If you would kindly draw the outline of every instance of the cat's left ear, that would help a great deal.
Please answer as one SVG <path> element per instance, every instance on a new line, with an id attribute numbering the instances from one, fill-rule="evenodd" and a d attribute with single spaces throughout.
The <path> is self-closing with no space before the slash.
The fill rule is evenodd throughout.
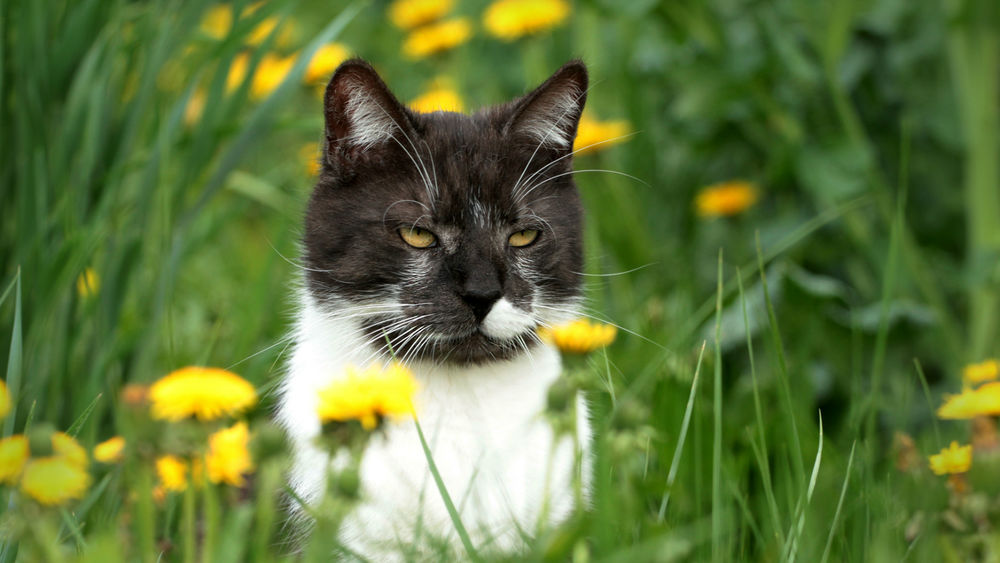
<path id="1" fill-rule="evenodd" d="M 581 60 L 574 60 L 567 63 L 536 89 L 514 103 L 514 112 L 506 127 L 506 134 L 513 139 L 524 139 L 526 142 L 547 147 L 561 152 L 571 150 L 586 99 L 588 84 L 588 76 L 586 67 Z"/>

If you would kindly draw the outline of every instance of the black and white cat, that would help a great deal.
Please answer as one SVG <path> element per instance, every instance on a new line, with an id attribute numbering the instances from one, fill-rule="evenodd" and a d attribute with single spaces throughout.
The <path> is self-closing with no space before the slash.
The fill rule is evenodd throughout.
<path id="1" fill-rule="evenodd" d="M 278 417 L 290 435 L 296 455 L 290 483 L 301 497 L 312 503 L 323 495 L 330 459 L 312 444 L 321 429 L 315 413 L 317 391 L 342 374 L 344 366 L 388 362 L 392 353 L 410 367 L 421 385 L 415 405 L 436 464 L 474 542 L 505 550 L 515 549 L 521 537 L 565 519 L 574 505 L 574 480 L 582 478 L 586 496 L 590 432 L 586 406 L 578 400 L 577 445 L 570 436 L 557 436 L 543 416 L 548 388 L 561 372 L 559 352 L 537 338 L 535 329 L 571 320 L 581 298 L 582 208 L 571 177 L 573 141 L 586 97 L 588 72 L 580 61 L 569 62 L 534 91 L 514 101 L 468 115 L 446 112 L 416 113 L 400 104 L 369 64 L 356 59 L 339 66 L 325 93 L 326 140 L 320 177 L 307 208 L 304 239 L 306 279 L 289 370 L 282 386 Z M 341 539 L 351 549 L 371 556 L 412 541 L 417 520 L 425 532 L 457 542 L 452 523 L 431 477 L 413 422 L 392 422 L 367 445 L 360 470 L 361 502 L 342 526 Z"/>

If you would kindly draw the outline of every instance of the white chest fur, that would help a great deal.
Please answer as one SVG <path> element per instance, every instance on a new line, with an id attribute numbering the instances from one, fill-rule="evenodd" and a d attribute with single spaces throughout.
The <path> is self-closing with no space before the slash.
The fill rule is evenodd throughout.
<path id="1" fill-rule="evenodd" d="M 417 362 L 409 366 L 421 385 L 416 401 L 417 414 L 442 479 L 474 543 L 507 550 L 515 548 L 522 533 L 531 534 L 565 518 L 574 505 L 574 475 L 581 475 L 576 462 L 587 459 L 590 432 L 585 405 L 578 400 L 578 455 L 571 436 L 556 436 L 543 416 L 548 388 L 562 371 L 558 351 L 541 344 L 513 360 L 478 366 L 443 366 Z M 342 526 L 341 537 L 350 549 L 371 555 L 388 553 L 396 545 L 416 542 L 417 522 L 427 536 L 459 544 L 451 521 L 432 478 L 413 421 L 392 422 L 384 435 L 375 435 L 365 451 L 361 467 L 361 502 Z M 372 349 L 365 344 L 353 319 L 331 319 L 306 301 L 298 326 L 295 347 L 281 394 L 278 417 L 292 440 L 295 458 L 290 480 L 293 488 L 306 502 L 315 502 L 323 494 L 329 458 L 312 444 L 321 429 L 316 416 L 316 392 L 342 374 L 344 365 L 363 365 L 371 360 Z"/>

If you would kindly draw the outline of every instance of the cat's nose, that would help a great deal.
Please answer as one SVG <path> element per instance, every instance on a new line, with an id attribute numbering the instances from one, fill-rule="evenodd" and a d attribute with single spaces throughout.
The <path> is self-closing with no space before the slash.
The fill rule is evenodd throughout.
<path id="1" fill-rule="evenodd" d="M 475 317 L 477 323 L 481 323 L 489 313 L 494 303 L 500 299 L 501 295 L 499 288 L 485 292 L 471 292 L 463 294 L 462 298 L 472 311 Z"/>
<path id="2" fill-rule="evenodd" d="M 502 296 L 501 288 L 497 280 L 494 279 L 489 283 L 467 284 L 463 289 L 462 298 L 474 314 L 477 323 L 481 323 L 489 313 L 494 303 L 499 300 Z"/>

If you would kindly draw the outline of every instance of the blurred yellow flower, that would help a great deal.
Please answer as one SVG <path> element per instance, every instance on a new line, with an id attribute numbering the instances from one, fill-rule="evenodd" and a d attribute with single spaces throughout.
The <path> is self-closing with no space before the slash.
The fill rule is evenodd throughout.
<path id="1" fill-rule="evenodd" d="M 976 389 L 965 388 L 959 395 L 947 395 L 944 404 L 937 410 L 937 416 L 942 419 L 969 419 L 979 416 L 996 415 L 1000 414 L 1000 382 L 987 383 Z"/>
<path id="2" fill-rule="evenodd" d="M 78 499 L 82 497 L 90 483 L 90 477 L 85 468 L 74 460 L 61 455 L 31 459 L 26 463 L 21 480 L 21 490 L 43 505 L 57 505 L 62 504 L 72 499 Z"/>
<path id="3" fill-rule="evenodd" d="M 230 428 L 220 430 L 209 436 L 209 451 L 206 456 L 205 465 L 209 480 L 214 483 L 224 482 L 234 486 L 241 486 L 245 484 L 244 475 L 253 470 L 253 463 L 248 449 L 249 439 L 248 428 L 246 422 L 240 422 Z"/>
<path id="4" fill-rule="evenodd" d="M 62 432 L 54 432 L 51 436 L 51 442 L 53 451 L 55 456 L 64 458 L 68 462 L 84 468 L 88 465 L 88 460 L 86 450 L 72 437 Z"/>
<path id="5" fill-rule="evenodd" d="M 79 275 L 76 281 L 76 287 L 79 296 L 86 299 L 96 295 L 100 286 L 100 281 L 99 277 L 94 269 L 88 267 Z"/>
<path id="6" fill-rule="evenodd" d="M 573 150 L 578 154 L 585 154 L 599 151 L 624 141 L 630 130 L 629 122 L 624 120 L 599 121 L 585 114 L 580 119 Z"/>
<path id="7" fill-rule="evenodd" d="M 316 51 L 311 59 L 305 72 L 304 81 L 308 84 L 319 82 L 325 82 L 337 67 L 350 56 L 349 50 L 344 46 L 338 43 L 330 43 L 321 47 Z"/>
<path id="8" fill-rule="evenodd" d="M 255 71 L 250 90 L 251 96 L 256 99 L 264 98 L 280 86 L 294 65 L 295 61 L 295 55 L 280 57 L 268 54 L 262 58 Z"/>
<path id="9" fill-rule="evenodd" d="M 21 472 L 30 454 L 28 439 L 22 435 L 14 435 L 0 441 L 0 483 L 13 484 Z"/>
<path id="10" fill-rule="evenodd" d="M 93 454 L 94 459 L 101 463 L 110 464 L 120 462 L 123 458 L 123 454 L 125 446 L 125 439 L 120 436 L 116 436 L 98 444 L 94 447 Z"/>
<path id="11" fill-rule="evenodd" d="M 1000 374 L 1000 364 L 994 359 L 989 359 L 980 363 L 970 364 L 964 367 L 963 372 L 963 380 L 969 384 L 974 384 L 997 379 Z"/>
<path id="12" fill-rule="evenodd" d="M 538 333 L 542 339 L 555 345 L 563 352 L 578 354 L 584 354 L 611 344 L 615 339 L 617 332 L 617 327 L 608 324 L 592 323 L 588 319 L 582 318 L 563 325 L 539 329 Z"/>
<path id="13" fill-rule="evenodd" d="M 754 204 L 758 197 L 757 188 L 749 182 L 736 180 L 714 184 L 704 188 L 697 194 L 695 202 L 697 214 L 703 217 L 729 216 L 741 213 Z"/>
<path id="14" fill-rule="evenodd" d="M 267 17 L 254 27 L 247 37 L 246 43 L 251 46 L 258 46 L 266 40 L 279 24 L 278 19 L 274 17 Z M 294 34 L 293 26 L 287 20 L 281 26 L 275 39 L 275 45 L 281 48 L 286 47 L 291 44 Z"/>
<path id="15" fill-rule="evenodd" d="M 376 427 L 381 416 L 400 416 L 414 413 L 413 397 L 417 389 L 417 383 L 409 369 L 395 361 L 384 370 L 375 364 L 361 371 L 351 366 L 346 367 L 344 376 L 336 380 L 318 393 L 319 404 L 317 412 L 322 422 L 336 421 L 359 420 L 365 429 L 370 430 Z"/>
<path id="16" fill-rule="evenodd" d="M 175 371 L 160 379 L 151 386 L 149 396 L 153 418 L 177 421 L 193 415 L 204 421 L 237 414 L 253 406 L 257 400 L 256 391 L 251 384 L 234 373 L 219 368 L 187 367 Z"/>
<path id="17" fill-rule="evenodd" d="M 184 123 L 189 126 L 192 126 L 199 122 L 203 112 L 205 103 L 205 95 L 204 90 L 198 89 L 190 97 L 184 111 Z"/>
<path id="18" fill-rule="evenodd" d="M 228 5 L 216 5 L 209 8 L 203 16 L 200 25 L 200 29 L 206 34 L 216 39 L 223 39 L 229 32 L 232 26 L 233 15 L 232 8 Z"/>
<path id="19" fill-rule="evenodd" d="M 305 162 L 306 172 L 309 177 L 314 178 L 318 175 L 321 169 L 320 160 L 320 150 L 317 143 L 309 143 L 302 146 L 300 150 L 300 157 Z"/>
<path id="20" fill-rule="evenodd" d="M 564 21 L 569 14 L 570 8 L 569 3 L 563 0 L 498 0 L 487 7 L 483 20 L 484 26 L 491 35 L 507 41 L 511 41 L 526 35 L 549 29 L 558 25 Z"/>
<path id="21" fill-rule="evenodd" d="M 185 490 L 187 486 L 187 480 L 188 464 L 179 457 L 171 455 L 167 455 L 157 458 L 155 463 L 156 471 L 161 487 L 168 492 L 181 492 Z"/>
<path id="22" fill-rule="evenodd" d="M 121 391 L 121 401 L 127 405 L 135 407 L 144 405 L 147 402 L 150 388 L 149 385 L 131 383 L 125 385 Z"/>
<path id="23" fill-rule="evenodd" d="M 446 80 L 436 80 L 430 89 L 410 102 L 409 107 L 417 112 L 426 113 L 437 111 L 459 112 L 463 111 L 463 104 L 460 96 L 454 89 L 448 86 Z"/>
<path id="24" fill-rule="evenodd" d="M 213 6 L 207 10 L 200 23 L 200 29 L 207 35 L 217 40 L 222 40 L 231 32 L 234 16 L 232 6 L 224 4 Z M 246 45 L 257 46 L 268 38 L 279 22 L 277 18 L 271 16 L 263 19 L 251 30 L 246 39 Z M 278 32 L 275 42 L 278 47 L 285 47 L 291 43 L 294 37 L 294 26 L 286 21 Z M 261 7 L 264 2 L 257 2 L 244 9 L 241 13 L 243 17 L 251 15 Z"/>
<path id="25" fill-rule="evenodd" d="M 234 57 L 229 66 L 226 82 L 226 91 L 230 92 L 239 88 L 245 79 L 249 63 L 249 56 L 245 53 L 240 53 Z"/>
<path id="26" fill-rule="evenodd" d="M 956 441 L 952 441 L 949 447 L 941 450 L 939 454 L 929 456 L 929 462 L 931 470 L 937 475 L 954 474 L 967 472 L 971 466 L 972 454 L 972 445 L 960 446 Z"/>
<path id="27" fill-rule="evenodd" d="M 4 381 L 0 379 L 0 418 L 6 417 L 10 411 L 12 403 L 8 387 Z"/>
<path id="28" fill-rule="evenodd" d="M 412 59 L 419 59 L 451 49 L 467 41 L 472 33 L 471 25 L 466 18 L 454 18 L 417 29 L 410 33 L 403 45 L 403 54 Z"/>
<path id="29" fill-rule="evenodd" d="M 396 0 L 388 8 L 389 17 L 393 24 L 402 29 L 407 30 L 438 20 L 451 10 L 455 0 Z"/>

